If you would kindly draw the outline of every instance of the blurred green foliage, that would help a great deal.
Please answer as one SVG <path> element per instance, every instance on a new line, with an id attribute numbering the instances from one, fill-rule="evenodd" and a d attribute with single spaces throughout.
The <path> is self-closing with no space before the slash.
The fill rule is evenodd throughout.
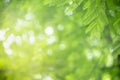
<path id="1" fill-rule="evenodd" d="M 120 68 L 117 67 L 117 55 L 120 54 L 120 0 L 1 0 L 0 3 L 0 80 L 120 80 Z"/>

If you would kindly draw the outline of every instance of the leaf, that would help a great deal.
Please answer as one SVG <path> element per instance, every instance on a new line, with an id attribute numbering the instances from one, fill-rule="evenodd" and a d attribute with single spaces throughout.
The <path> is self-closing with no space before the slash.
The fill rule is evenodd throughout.
<path id="1" fill-rule="evenodd" d="M 83 7 L 84 10 L 88 8 L 90 8 L 91 4 L 93 4 L 91 0 L 90 0 L 86 1 L 86 2 Z"/>
<path id="2" fill-rule="evenodd" d="M 88 33 L 93 30 L 96 26 L 96 22 L 93 21 L 88 27 L 85 32 Z"/>

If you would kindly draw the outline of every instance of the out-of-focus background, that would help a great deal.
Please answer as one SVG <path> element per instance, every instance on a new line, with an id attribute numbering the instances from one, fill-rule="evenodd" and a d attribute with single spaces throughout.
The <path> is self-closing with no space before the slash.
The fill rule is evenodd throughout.
<path id="1" fill-rule="evenodd" d="M 120 53 L 120 0 L 0 0 L 0 80 L 120 80 L 120 69 L 118 66 L 120 62 L 118 56 Z"/>

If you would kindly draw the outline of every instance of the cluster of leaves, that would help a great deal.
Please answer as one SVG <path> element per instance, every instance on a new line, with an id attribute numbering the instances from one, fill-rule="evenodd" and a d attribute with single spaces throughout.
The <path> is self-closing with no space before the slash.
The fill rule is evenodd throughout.
<path id="1" fill-rule="evenodd" d="M 119 29 L 120 21 L 120 0 L 25 0 L 27 1 L 21 0 L 1 0 L 0 5 L 0 45 L 0 79 L 3 80 L 82 80 L 80 79 L 87 80 L 119 80 L 119 72 L 116 66 L 116 58 L 120 51 L 120 27 Z"/>

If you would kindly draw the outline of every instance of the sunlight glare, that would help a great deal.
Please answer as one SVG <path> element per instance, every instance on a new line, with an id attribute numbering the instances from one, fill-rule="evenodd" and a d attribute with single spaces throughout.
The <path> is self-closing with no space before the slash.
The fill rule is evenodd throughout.
<path id="1" fill-rule="evenodd" d="M 0 41 L 1 41 L 5 40 L 5 36 L 6 32 L 10 29 L 8 27 L 7 29 L 1 30 L 0 31 Z"/>
<path id="2" fill-rule="evenodd" d="M 12 51 L 9 47 L 8 49 L 5 49 L 6 54 L 11 55 L 12 55 Z"/>
<path id="3" fill-rule="evenodd" d="M 106 74 L 103 74 L 102 80 L 111 80 L 111 76 L 109 74 L 105 73 Z"/>
<path id="4" fill-rule="evenodd" d="M 54 36 L 50 36 L 47 40 L 47 44 L 49 45 L 53 44 L 56 40 L 56 37 Z"/>
<path id="5" fill-rule="evenodd" d="M 20 36 L 16 36 L 15 39 L 16 44 L 21 45 L 21 37 Z"/>
<path id="6" fill-rule="evenodd" d="M 33 13 L 27 13 L 25 16 L 25 20 L 30 20 L 34 18 L 34 17 Z"/>
<path id="7" fill-rule="evenodd" d="M 61 31 L 65 28 L 63 26 L 59 24 L 57 27 L 59 31 Z"/>
<path id="8" fill-rule="evenodd" d="M 50 49 L 48 49 L 47 52 L 48 55 L 51 55 L 52 54 L 52 50 Z"/>
<path id="9" fill-rule="evenodd" d="M 34 35 L 31 35 L 29 38 L 30 43 L 33 44 L 35 43 L 35 39 Z"/>
<path id="10" fill-rule="evenodd" d="M 113 53 L 114 50 L 111 48 L 110 49 L 110 53 Z"/>
<path id="11" fill-rule="evenodd" d="M 93 55 L 91 53 L 87 53 L 86 55 L 88 60 L 92 60 L 93 59 Z"/>
<path id="12" fill-rule="evenodd" d="M 33 32 L 32 30 L 28 32 L 29 36 L 29 42 L 32 44 L 36 43 L 35 42 L 34 30 Z"/>
<path id="13" fill-rule="evenodd" d="M 113 57 L 110 53 L 106 58 L 106 66 L 109 67 L 113 65 Z"/>
<path id="14" fill-rule="evenodd" d="M 73 3 L 73 1 L 71 1 L 70 0 L 69 5 L 72 5 Z"/>
<path id="15" fill-rule="evenodd" d="M 96 45 L 94 46 L 98 45 L 98 40 L 94 40 L 93 43 L 93 45 Z"/>
<path id="16" fill-rule="evenodd" d="M 22 38 L 24 41 L 28 41 L 28 38 L 26 34 L 22 34 Z"/>
<path id="17" fill-rule="evenodd" d="M 34 77 L 36 79 L 41 79 L 42 78 L 41 74 L 35 74 Z"/>
<path id="18" fill-rule="evenodd" d="M 74 12 L 67 7 L 64 12 L 66 12 L 64 13 L 68 16 L 71 16 L 73 13 Z"/>
<path id="19" fill-rule="evenodd" d="M 0 30 L 0 41 L 6 40 L 5 39 L 5 31 L 4 30 Z"/>
<path id="20" fill-rule="evenodd" d="M 18 18 L 15 26 L 15 29 L 18 30 L 25 24 L 25 21 L 22 19 Z"/>
<path id="21" fill-rule="evenodd" d="M 46 35 L 52 35 L 54 32 L 53 28 L 49 26 L 49 28 L 48 26 L 45 30 Z"/>
<path id="22" fill-rule="evenodd" d="M 43 79 L 46 80 L 51 80 L 53 79 L 49 76 L 47 76 Z"/>
<path id="23" fill-rule="evenodd" d="M 11 1 L 9 0 L 5 0 L 5 3 L 9 3 Z"/>
<path id="24" fill-rule="evenodd" d="M 17 19 L 17 24 L 15 25 L 20 26 L 22 26 L 24 24 L 24 20 L 20 19 Z"/>
<path id="25" fill-rule="evenodd" d="M 62 44 L 59 45 L 60 50 L 64 50 L 66 47 L 66 45 L 62 43 Z"/>
<path id="26" fill-rule="evenodd" d="M 43 34 L 41 34 L 37 37 L 41 40 L 45 40 L 43 39 L 45 38 Z"/>
<path id="27" fill-rule="evenodd" d="M 9 48 L 12 43 L 14 42 L 15 38 L 14 34 L 10 34 L 10 36 L 6 39 L 8 40 L 4 41 L 3 45 L 4 45 L 5 48 Z"/>
<path id="28" fill-rule="evenodd" d="M 100 51 L 96 50 L 93 50 L 93 53 L 94 57 L 99 58 L 101 55 Z"/>

